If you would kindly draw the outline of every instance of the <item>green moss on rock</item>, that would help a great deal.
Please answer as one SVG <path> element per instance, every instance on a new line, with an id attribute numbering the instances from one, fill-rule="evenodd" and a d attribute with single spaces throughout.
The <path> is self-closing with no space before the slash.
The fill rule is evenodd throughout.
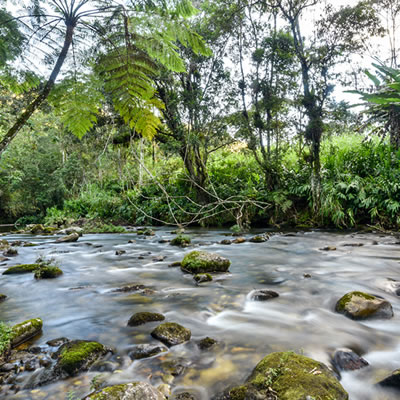
<path id="1" fill-rule="evenodd" d="M 55 266 L 41 266 L 40 268 L 35 270 L 34 275 L 35 279 L 52 279 L 57 277 L 63 274 L 63 271 L 59 268 Z"/>
<path id="2" fill-rule="evenodd" d="M 388 301 L 369 294 L 357 291 L 353 291 L 344 295 L 336 304 L 335 308 L 336 312 L 341 313 L 352 319 L 360 320 L 370 318 L 391 318 L 393 315 L 393 310 L 391 305 Z"/>
<path id="3" fill-rule="evenodd" d="M 144 324 L 148 322 L 162 321 L 166 319 L 165 318 L 162 314 L 149 312 L 138 312 L 131 316 L 131 317 L 128 322 L 128 326 L 138 326 Z"/>
<path id="4" fill-rule="evenodd" d="M 20 274 L 33 272 L 40 268 L 42 266 L 39 264 L 22 264 L 14 266 L 13 266 L 9 268 L 5 271 L 4 270 L 3 275 L 16 274 Z"/>
<path id="5" fill-rule="evenodd" d="M 43 325 L 43 321 L 39 318 L 34 318 L 36 319 L 31 319 L 15 325 L 12 328 L 11 339 L 11 343 L 12 347 L 14 347 L 29 340 L 40 333 L 42 330 Z"/>
<path id="6" fill-rule="evenodd" d="M 194 274 L 214 272 L 227 272 L 230 265 L 230 261 L 226 258 L 214 253 L 210 253 L 203 251 L 192 251 L 184 257 L 181 263 L 181 268 L 184 272 L 188 272 Z"/>
<path id="7" fill-rule="evenodd" d="M 174 246 L 186 246 L 190 244 L 191 242 L 191 238 L 187 235 L 179 235 L 172 239 L 170 243 L 170 244 Z"/>
<path id="8" fill-rule="evenodd" d="M 0 302 L 2 302 L 6 300 L 7 296 L 4 294 L 0 294 Z"/>
<path id="9" fill-rule="evenodd" d="M 231 389 L 228 393 L 228 399 L 233 400 L 244 400 L 256 398 L 277 398 L 280 400 L 303 400 L 309 398 L 321 400 L 348 400 L 348 395 L 339 382 L 324 364 L 304 356 L 296 354 L 292 352 L 277 352 L 269 355 L 259 362 L 244 385 Z"/>
<path id="10" fill-rule="evenodd" d="M 180 344 L 191 339 L 191 332 L 189 329 L 182 326 L 176 323 L 163 323 L 155 328 L 151 333 L 153 337 L 159 340 L 168 346 L 172 346 Z"/>
<path id="11" fill-rule="evenodd" d="M 194 276 L 194 280 L 198 283 L 209 282 L 213 280 L 212 275 L 211 275 L 208 273 L 200 273 L 202 274 L 197 274 Z"/>
<path id="12" fill-rule="evenodd" d="M 156 400 L 165 400 L 165 396 L 159 391 L 153 387 L 149 384 L 144 382 L 132 382 L 134 383 L 121 384 L 107 387 L 87 397 L 88 400 Z"/>
<path id="13" fill-rule="evenodd" d="M 57 353 L 58 357 L 56 368 L 66 373 L 71 376 L 81 371 L 89 368 L 99 357 L 107 352 L 107 349 L 101 344 L 97 342 L 81 341 L 72 341 L 61 346 Z"/>

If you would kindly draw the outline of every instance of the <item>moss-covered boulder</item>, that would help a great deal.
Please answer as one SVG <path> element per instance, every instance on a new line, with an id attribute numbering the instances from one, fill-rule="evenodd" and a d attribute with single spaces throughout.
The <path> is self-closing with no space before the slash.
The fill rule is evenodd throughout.
<path id="1" fill-rule="evenodd" d="M 97 342 L 84 341 L 80 340 L 77 340 L 69 342 L 62 345 L 56 353 L 57 359 L 57 363 L 54 369 L 62 374 L 70 376 L 76 375 L 79 372 L 88 370 L 90 366 L 102 356 L 106 354 L 109 350 L 104 346 Z"/>
<path id="2" fill-rule="evenodd" d="M 15 347 L 31 339 L 40 333 L 41 333 L 43 325 L 43 321 L 39 318 L 34 318 L 36 319 L 31 319 L 15 325 L 12 327 L 12 331 L 10 336 L 11 338 L 11 347 Z"/>
<path id="3" fill-rule="evenodd" d="M 340 299 L 338 301 L 335 308 L 336 312 L 341 313 L 352 319 L 359 320 L 375 318 L 388 319 L 393 317 L 393 312 L 392 305 L 387 300 L 362 292 L 355 291 L 346 294 Z"/>
<path id="4" fill-rule="evenodd" d="M 212 275 L 211 275 L 208 273 L 200 273 L 202 274 L 197 274 L 193 277 L 196 282 L 198 283 L 209 282 L 213 280 Z"/>
<path id="5" fill-rule="evenodd" d="M 131 383 L 123 384 L 111 386 L 104 388 L 97 392 L 92 394 L 84 399 L 91 400 L 158 400 L 166 400 L 165 396 L 158 390 L 149 384 L 145 382 L 135 382 Z"/>
<path id="6" fill-rule="evenodd" d="M 378 385 L 399 391 L 400 391 L 400 369 L 396 369 L 398 370 L 393 371 L 390 375 L 382 380 L 383 381 L 378 382 Z"/>
<path id="7" fill-rule="evenodd" d="M 76 232 L 74 232 L 68 235 L 57 239 L 56 241 L 57 243 L 61 243 L 76 242 L 79 238 L 79 234 Z"/>
<path id="8" fill-rule="evenodd" d="M 186 235 L 179 235 L 172 239 L 170 243 L 170 244 L 174 246 L 179 246 L 184 247 L 190 244 L 191 243 L 191 239 L 190 236 Z"/>
<path id="9" fill-rule="evenodd" d="M 30 273 L 35 271 L 41 267 L 41 265 L 39 264 L 22 264 L 14 266 L 13 266 L 9 268 L 3 272 L 3 275 L 15 274 L 19 274 Z"/>
<path id="10" fill-rule="evenodd" d="M 209 337 L 205 337 L 198 342 L 198 346 L 200 350 L 207 350 L 214 346 L 217 342 L 216 340 Z"/>
<path id="11" fill-rule="evenodd" d="M 192 251 L 184 257 L 181 263 L 181 269 L 185 272 L 196 274 L 200 273 L 221 272 L 227 272 L 231 263 L 230 260 L 226 258 L 214 253 L 210 253 L 203 251 Z"/>
<path id="12" fill-rule="evenodd" d="M 30 224 L 25 227 L 24 233 L 39 234 L 54 234 L 58 229 L 57 227 L 47 226 L 45 226 L 41 224 Z"/>
<path id="13" fill-rule="evenodd" d="M 189 329 L 182 326 L 176 323 L 163 323 L 155 328 L 151 333 L 152 336 L 158 340 L 159 340 L 168 346 L 172 346 L 180 344 L 191 339 L 191 332 Z"/>
<path id="14" fill-rule="evenodd" d="M 165 316 L 159 313 L 145 312 L 139 312 L 132 315 L 128 322 L 128 326 L 137 326 L 150 322 L 161 321 L 165 320 Z"/>
<path id="15" fill-rule="evenodd" d="M 304 356 L 296 354 L 292 352 L 277 352 L 269 355 L 259 362 L 244 385 L 229 390 L 223 398 L 231 400 L 268 399 L 291 400 L 304 400 L 308 399 L 329 400 L 348 400 L 348 395 L 339 382 L 324 364 Z"/>
<path id="16" fill-rule="evenodd" d="M 57 277 L 63 274 L 63 271 L 59 268 L 55 266 L 45 265 L 44 265 L 34 271 L 34 275 L 35 279 L 52 279 Z"/>

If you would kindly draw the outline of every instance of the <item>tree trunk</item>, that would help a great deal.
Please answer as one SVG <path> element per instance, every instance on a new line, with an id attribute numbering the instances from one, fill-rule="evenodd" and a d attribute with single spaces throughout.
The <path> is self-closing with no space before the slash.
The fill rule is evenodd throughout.
<path id="1" fill-rule="evenodd" d="M 400 147 L 400 107 L 392 106 L 392 108 L 389 114 L 390 126 L 390 143 L 392 148 L 397 151 Z"/>
<path id="2" fill-rule="evenodd" d="M 13 126 L 8 131 L 4 137 L 0 142 L 0 159 L 2 154 L 17 134 L 23 127 L 35 111 L 43 102 L 48 96 L 55 83 L 55 82 L 68 53 L 68 51 L 72 42 L 74 29 L 76 25 L 76 21 L 72 23 L 67 23 L 67 27 L 63 47 L 59 55 L 56 63 L 48 80 L 40 94 L 28 105 L 26 109 L 17 119 Z"/>

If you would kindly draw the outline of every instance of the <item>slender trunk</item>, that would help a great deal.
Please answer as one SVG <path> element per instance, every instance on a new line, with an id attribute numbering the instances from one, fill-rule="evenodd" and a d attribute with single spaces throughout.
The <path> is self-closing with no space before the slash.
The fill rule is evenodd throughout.
<path id="1" fill-rule="evenodd" d="M 23 127 L 31 116 L 39 107 L 48 96 L 55 83 L 58 75 L 65 60 L 72 42 L 73 34 L 76 22 L 72 23 L 67 23 L 67 28 L 62 49 L 59 55 L 56 63 L 48 80 L 40 94 L 28 105 L 26 109 L 18 118 L 12 127 L 8 131 L 4 137 L 0 142 L 0 159 L 2 154 L 17 134 Z"/>

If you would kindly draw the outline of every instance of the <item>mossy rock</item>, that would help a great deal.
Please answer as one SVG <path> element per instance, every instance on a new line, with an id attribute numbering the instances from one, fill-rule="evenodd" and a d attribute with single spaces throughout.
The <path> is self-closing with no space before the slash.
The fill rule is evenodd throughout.
<path id="1" fill-rule="evenodd" d="M 192 278 L 198 283 L 209 282 L 213 280 L 212 275 L 211 275 L 208 273 L 200 273 L 202 274 L 197 274 Z"/>
<path id="2" fill-rule="evenodd" d="M 4 294 L 0 294 L 0 302 L 2 302 L 6 300 L 7 296 Z"/>
<path id="3" fill-rule="evenodd" d="M 10 243 L 5 239 L 1 239 L 0 242 L 0 251 L 6 250 L 10 247 Z"/>
<path id="4" fill-rule="evenodd" d="M 158 390 L 156 389 L 148 383 L 144 382 L 132 382 L 134 383 L 121 384 L 107 387 L 97 392 L 92 394 L 85 398 L 87 400 L 155 400 L 166 400 L 165 396 Z"/>
<path id="5" fill-rule="evenodd" d="M 191 242 L 191 238 L 187 235 L 179 235 L 172 239 L 170 243 L 170 244 L 174 246 L 179 246 L 183 247 L 189 245 Z"/>
<path id="6" fill-rule="evenodd" d="M 393 317 L 393 310 L 391 304 L 386 300 L 373 295 L 357 291 L 353 291 L 344 295 L 336 304 L 335 311 L 352 319 L 359 320 L 375 318 L 389 319 Z"/>
<path id="7" fill-rule="evenodd" d="M 3 272 L 3 275 L 16 274 L 30 273 L 35 271 L 41 267 L 41 265 L 39 264 L 21 264 L 19 265 L 13 266 L 9 268 Z"/>
<path id="8" fill-rule="evenodd" d="M 57 352 L 58 360 L 55 369 L 67 374 L 67 375 L 72 376 L 82 371 L 86 371 L 97 359 L 107 353 L 108 349 L 100 343 L 80 340 L 76 340 L 63 344 Z"/>
<path id="9" fill-rule="evenodd" d="M 214 253 L 210 253 L 203 251 L 192 251 L 184 257 L 181 263 L 181 269 L 185 272 L 194 274 L 216 272 L 227 272 L 231 263 L 228 259 Z"/>
<path id="10" fill-rule="evenodd" d="M 227 399 L 234 400 L 266 399 L 293 400 L 318 399 L 319 400 L 348 400 L 348 395 L 339 382 L 324 364 L 304 356 L 296 354 L 292 352 L 277 352 L 269 355 L 259 362 L 244 385 L 232 389 L 228 391 Z"/>
<path id="11" fill-rule="evenodd" d="M 255 243 L 262 243 L 268 241 L 270 237 L 270 235 L 266 233 L 258 235 L 256 235 L 249 239 L 250 242 Z"/>
<path id="12" fill-rule="evenodd" d="M 200 350 L 207 350 L 216 344 L 217 342 L 216 340 L 209 337 L 206 337 L 202 339 L 198 342 L 198 348 L 199 346 Z"/>
<path id="13" fill-rule="evenodd" d="M 164 315 L 158 313 L 146 312 L 138 312 L 131 316 L 131 317 L 128 322 L 128 326 L 138 326 L 144 324 L 148 322 L 152 322 L 161 321 L 165 320 L 165 319 Z"/>
<path id="14" fill-rule="evenodd" d="M 180 344 L 191 339 L 191 331 L 188 329 L 176 323 L 163 323 L 155 328 L 151 333 L 152 336 L 158 340 L 159 340 L 168 346 L 172 346 Z"/>
<path id="15" fill-rule="evenodd" d="M 382 380 L 383 381 L 378 382 L 378 385 L 399 391 L 400 391 L 400 369 L 396 369 L 398 370 L 393 371 L 390 375 Z"/>
<path id="16" fill-rule="evenodd" d="M 31 319 L 15 325 L 12 327 L 11 338 L 11 347 L 15 347 L 29 340 L 37 335 L 42 332 L 43 323 L 42 319 L 38 318 L 34 318 L 36 319 Z"/>
<path id="17" fill-rule="evenodd" d="M 52 279 L 57 277 L 63 274 L 63 271 L 59 268 L 55 266 L 49 266 L 45 265 L 47 266 L 42 266 L 38 269 L 35 270 L 34 275 L 35 279 Z"/>
<path id="18" fill-rule="evenodd" d="M 128 354 L 130 358 L 134 360 L 152 357 L 158 354 L 165 352 L 169 351 L 168 350 L 167 348 L 161 345 L 143 344 L 139 344 L 134 347 Z"/>

